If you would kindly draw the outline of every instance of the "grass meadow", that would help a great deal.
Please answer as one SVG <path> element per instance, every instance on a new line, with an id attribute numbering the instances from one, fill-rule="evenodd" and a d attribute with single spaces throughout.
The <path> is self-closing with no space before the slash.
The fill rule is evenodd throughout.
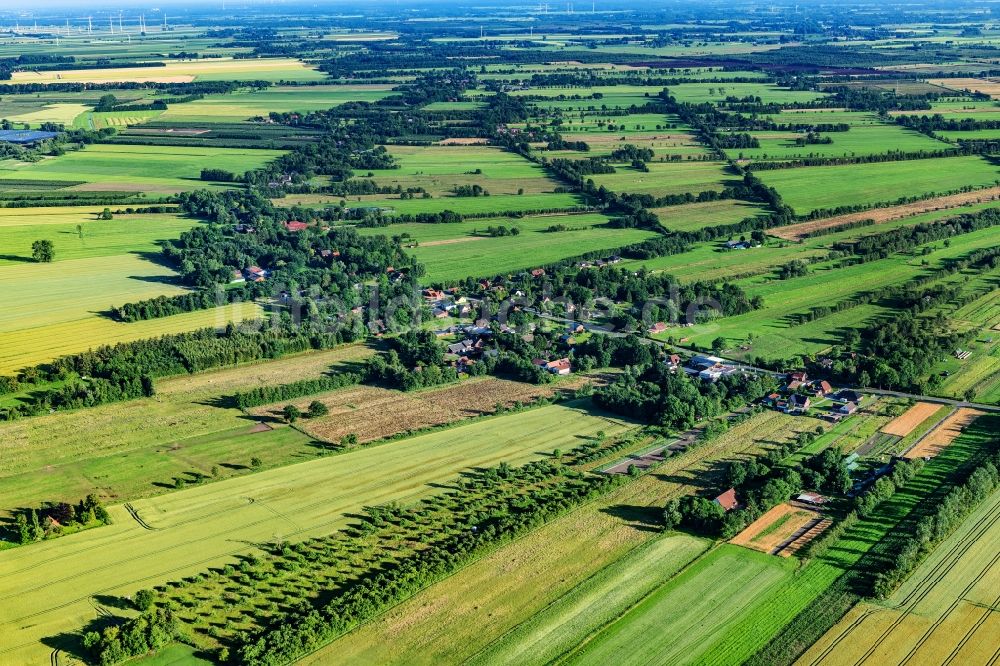
<path id="1" fill-rule="evenodd" d="M 678 102 L 695 104 L 709 102 L 720 102 L 729 97 L 741 98 L 751 96 L 760 98 L 763 103 L 785 104 L 799 102 L 810 102 L 825 97 L 825 94 L 814 91 L 800 91 L 783 88 L 773 84 L 763 83 L 685 83 L 668 87 L 668 91 Z"/>
<path id="2" fill-rule="evenodd" d="M 113 321 L 102 315 L 111 305 L 184 292 L 173 271 L 151 259 L 159 254 L 159 241 L 174 238 L 197 222 L 170 214 L 121 216 L 111 221 L 96 221 L 97 208 L 54 207 L 39 209 L 0 209 L 0 289 L 8 294 L 0 319 L 0 372 L 5 374 L 70 353 L 78 352 L 101 345 L 158 336 L 208 326 L 224 326 L 227 322 L 259 315 L 259 306 L 249 303 L 126 324 Z M 54 242 L 55 262 L 38 264 L 31 260 L 31 244 L 41 238 Z"/>
<path id="3" fill-rule="evenodd" d="M 29 275 L 36 269 L 46 268 L 30 262 L 32 242 L 39 239 L 52 240 L 57 262 L 106 256 L 158 253 L 161 241 L 174 239 L 194 225 L 197 221 L 170 214 L 147 214 L 117 217 L 108 221 L 96 220 L 99 210 L 77 211 L 72 208 L 38 209 L 0 209 L 0 266 L 20 265 L 22 272 Z M 24 217 L 2 213 L 24 211 Z"/>
<path id="4" fill-rule="evenodd" d="M 905 281 L 940 266 L 949 259 L 960 257 L 974 250 L 991 246 L 994 242 L 992 229 L 980 231 L 955 237 L 948 248 L 943 243 L 931 244 L 932 252 L 925 256 L 895 255 L 886 259 L 840 268 L 815 264 L 806 276 L 784 280 L 762 276 L 741 281 L 750 296 L 762 296 L 765 306 L 760 310 L 685 329 L 683 334 L 696 344 L 708 345 L 716 336 L 724 337 L 732 344 L 743 340 L 751 333 L 754 337 L 752 348 L 744 354 L 772 358 L 787 358 L 792 355 L 819 351 L 839 342 L 841 332 L 848 327 L 859 327 L 885 311 L 878 305 L 860 306 L 818 319 L 807 324 L 795 325 L 788 320 L 789 315 L 805 312 L 817 305 L 832 304 L 858 293 Z M 924 260 L 929 262 L 928 268 L 921 265 Z"/>
<path id="5" fill-rule="evenodd" d="M 398 160 L 399 168 L 355 172 L 355 178 L 367 177 L 367 172 L 380 185 L 407 187 L 422 187 L 435 196 L 450 194 L 455 186 L 479 184 L 492 194 L 516 194 L 521 190 L 528 195 L 553 191 L 559 184 L 547 176 L 541 167 L 515 154 L 494 147 L 482 146 L 389 146 L 388 151 Z"/>
<path id="6" fill-rule="evenodd" d="M 0 652 L 5 658 L 30 664 L 47 658 L 52 649 L 39 641 L 76 628 L 97 615 L 92 604 L 93 595 L 128 595 L 138 589 L 181 578 L 251 550 L 255 542 L 284 538 L 297 540 L 329 533 L 344 526 L 364 505 L 410 500 L 434 492 L 428 484 L 448 481 L 463 470 L 505 461 L 515 465 L 539 457 L 541 451 L 573 448 L 581 437 L 594 436 L 599 430 L 614 435 L 629 427 L 626 423 L 569 406 L 549 406 L 523 413 L 502 416 L 392 443 L 230 479 L 132 503 L 134 509 L 153 530 L 144 529 L 118 504 L 109 508 L 114 524 L 60 539 L 0 552 L 0 599 L 18 599 L 17 604 L 0 604 Z M 59 562 L 45 581 L 22 573 Z"/>
<path id="7" fill-rule="evenodd" d="M 282 151 L 247 149 L 97 144 L 56 157 L 46 158 L 38 162 L 30 163 L 6 161 L 0 164 L 0 183 L 6 179 L 24 179 L 52 181 L 55 186 L 61 182 L 80 190 L 138 191 L 156 193 L 173 193 L 196 189 L 220 187 L 200 180 L 200 171 L 207 166 L 240 173 L 259 167 L 281 155 Z"/>
<path id="8" fill-rule="evenodd" d="M 662 225 L 670 231 L 694 231 L 709 226 L 731 224 L 739 222 L 745 219 L 769 214 L 767 207 L 761 204 L 731 199 L 726 200 L 714 201 L 651 209 L 653 213 L 657 215 Z"/>
<path id="9" fill-rule="evenodd" d="M 625 165 L 616 165 L 616 172 L 611 174 L 596 174 L 590 177 L 597 186 L 603 186 L 613 191 L 663 196 L 672 194 L 697 193 L 703 191 L 718 191 L 729 185 L 741 183 L 736 176 L 728 173 L 725 163 L 709 161 L 682 161 L 680 162 L 652 162 L 647 164 L 648 172 L 641 171 Z"/>
<path id="10" fill-rule="evenodd" d="M 535 267 L 590 252 L 614 249 L 653 237 L 653 232 L 636 229 L 617 229 L 606 227 L 607 217 L 597 214 L 527 217 L 516 220 L 478 220 L 461 223 L 462 229 L 453 229 L 456 225 L 393 225 L 375 230 L 395 235 L 405 228 L 410 229 L 417 239 L 433 237 L 437 239 L 407 250 L 426 266 L 428 281 L 453 282 L 469 277 L 484 277 Z M 521 227 L 520 235 L 501 237 L 475 236 L 470 234 L 472 229 L 483 230 L 492 223 Z M 547 227 L 561 223 L 568 227 L 567 231 L 547 232 Z M 444 226 L 444 229 L 424 230 L 420 226 Z"/>
<path id="11" fill-rule="evenodd" d="M 99 481 L 101 495 L 111 502 L 134 499 L 164 492 L 156 483 L 170 482 L 174 476 L 209 474 L 212 466 L 226 461 L 243 462 L 257 454 L 268 468 L 321 455 L 298 430 L 282 428 L 250 435 L 250 428 L 262 419 L 252 419 L 222 401 L 224 396 L 264 384 L 277 384 L 320 375 L 332 368 L 348 368 L 368 358 L 376 350 L 362 344 L 309 352 L 267 362 L 157 380 L 156 396 L 69 412 L 58 412 L 30 419 L 0 423 L 0 437 L 5 443 L 5 454 L 0 462 L 0 513 L 20 502 L 37 503 L 53 499 L 68 501 L 93 490 L 95 481 Z M 239 470 L 222 469 L 222 477 Z"/>
<path id="12" fill-rule="evenodd" d="M 750 133 L 761 143 L 759 148 L 731 149 L 726 151 L 729 158 L 755 160 L 779 160 L 818 157 L 850 157 L 886 153 L 892 151 L 910 152 L 944 150 L 951 145 L 931 138 L 919 132 L 888 123 L 854 124 L 849 131 L 820 134 L 833 140 L 831 144 L 816 144 L 797 146 L 795 140 L 805 134 L 794 132 L 754 132 Z M 781 118 L 786 122 L 793 119 Z M 795 120 L 806 121 L 804 117 Z"/>
<path id="13" fill-rule="evenodd" d="M 891 201 L 904 197 L 942 193 L 964 187 L 982 187 L 996 184 L 1000 179 L 1000 167 L 979 156 L 956 157 L 851 165 L 807 167 L 761 171 L 757 175 L 767 185 L 775 188 L 786 203 L 802 216 L 814 210 L 849 205 L 860 205 Z"/>

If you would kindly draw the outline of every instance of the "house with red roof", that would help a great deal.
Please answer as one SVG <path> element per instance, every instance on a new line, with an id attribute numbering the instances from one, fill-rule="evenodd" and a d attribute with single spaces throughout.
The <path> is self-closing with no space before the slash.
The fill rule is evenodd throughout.
<path id="1" fill-rule="evenodd" d="M 713 501 L 720 506 L 727 512 L 737 508 L 739 504 L 736 496 L 736 492 L 734 488 L 730 488 L 718 496 Z"/>

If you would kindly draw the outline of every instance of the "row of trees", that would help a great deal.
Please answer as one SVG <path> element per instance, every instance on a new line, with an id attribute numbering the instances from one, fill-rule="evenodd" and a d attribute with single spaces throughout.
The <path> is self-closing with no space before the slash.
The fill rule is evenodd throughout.
<path id="1" fill-rule="evenodd" d="M 989 458 L 976 467 L 963 483 L 955 487 L 936 503 L 933 509 L 918 521 L 912 531 L 894 534 L 891 543 L 884 549 L 888 556 L 882 563 L 884 568 L 875 576 L 871 594 L 880 599 L 886 599 L 931 551 L 958 527 L 971 512 L 1000 486 L 1000 454 L 993 453 Z"/>

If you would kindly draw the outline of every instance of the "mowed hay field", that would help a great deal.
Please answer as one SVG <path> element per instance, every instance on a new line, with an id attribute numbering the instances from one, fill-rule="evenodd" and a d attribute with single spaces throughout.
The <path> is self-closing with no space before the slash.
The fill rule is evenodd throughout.
<path id="1" fill-rule="evenodd" d="M 567 394 L 589 382 L 602 382 L 598 376 L 575 375 L 553 384 L 537 385 L 496 378 L 466 379 L 456 385 L 413 392 L 405 392 L 364 385 L 253 409 L 253 414 L 278 418 L 285 404 L 296 404 L 304 413 L 312 400 L 318 400 L 328 407 L 330 415 L 305 421 L 300 427 L 306 433 L 322 441 L 337 442 L 346 435 L 355 434 L 362 443 L 401 433 L 491 414 L 497 405 L 511 406 L 516 402 L 525 403 L 558 393 Z"/>
<path id="2" fill-rule="evenodd" d="M 6 161 L 0 164 L 0 181 L 28 179 L 52 182 L 54 187 L 63 184 L 77 190 L 139 191 L 157 193 L 174 193 L 197 189 L 214 189 L 221 186 L 200 180 L 201 169 L 208 167 L 217 168 L 241 174 L 248 170 L 255 169 L 282 155 L 283 151 L 222 148 L 95 144 L 57 157 L 46 158 L 34 163 Z"/>
<path id="3" fill-rule="evenodd" d="M 662 226 L 671 231 L 694 231 L 708 226 L 733 224 L 746 219 L 765 215 L 769 212 L 766 206 L 755 203 L 729 199 L 724 200 L 665 207 L 651 210 L 660 220 Z"/>
<path id="4" fill-rule="evenodd" d="M 252 543 L 284 538 L 296 540 L 326 534 L 345 525 L 362 506 L 409 500 L 435 492 L 428 484 L 451 480 L 462 470 L 506 462 L 516 464 L 540 457 L 538 452 L 573 448 L 581 437 L 591 437 L 602 430 L 612 436 L 629 427 L 627 423 L 570 406 L 551 406 L 495 418 L 385 445 L 324 458 L 134 502 L 132 506 L 152 530 L 142 528 L 121 505 L 109 507 L 115 524 L 60 539 L 0 553 L 0 660 L 12 663 L 36 663 L 47 660 L 52 649 L 40 641 L 73 630 L 98 616 L 91 599 L 96 594 L 129 595 L 136 590 L 202 571 L 208 566 L 232 560 L 233 555 L 252 550 Z M 52 572 L 43 579 L 25 575 L 28 570 Z"/>
<path id="5" fill-rule="evenodd" d="M 457 186 L 478 184 L 493 194 L 517 194 L 520 189 L 527 195 L 553 191 L 559 184 L 547 176 L 541 167 L 516 154 L 488 146 L 394 146 L 386 147 L 398 163 L 400 168 L 371 170 L 373 180 L 383 186 L 422 187 L 435 196 L 449 194 Z M 356 177 L 367 177 L 365 170 L 356 170 Z"/>
<path id="6" fill-rule="evenodd" d="M 1000 633 L 1000 562 L 996 546 L 1000 539 L 1000 493 L 995 493 L 973 512 L 951 536 L 937 546 L 896 592 L 883 603 L 860 603 L 802 656 L 796 664 L 804 665 L 898 664 L 986 664 L 995 662 L 1000 651 L 997 638 Z"/>
<path id="7" fill-rule="evenodd" d="M 767 185 L 776 189 L 786 203 L 801 216 L 815 210 L 847 205 L 870 204 L 895 201 L 903 197 L 942 193 L 964 187 L 984 187 L 997 184 L 1000 179 L 1000 168 L 979 156 L 956 157 L 849 165 L 806 167 L 760 171 L 756 174 Z"/>
<path id="8" fill-rule="evenodd" d="M 312 351 L 267 362 L 157 380 L 156 396 L 69 412 L 58 412 L 34 418 L 0 423 L 0 515 L 23 503 L 37 505 L 44 501 L 73 501 L 94 490 L 108 503 L 157 495 L 177 476 L 190 479 L 193 474 L 209 475 L 214 465 L 234 464 L 221 470 L 220 478 L 243 473 L 251 456 L 259 456 L 265 468 L 307 460 L 327 453 L 323 447 L 315 446 L 310 438 L 293 429 L 278 427 L 271 431 L 251 432 L 259 422 L 221 400 L 225 395 L 263 385 L 280 384 L 359 364 L 376 351 L 365 345 L 350 345 L 330 350 Z"/>
<path id="9" fill-rule="evenodd" d="M 195 81 L 241 80 L 294 81 L 322 81 L 325 75 L 298 60 L 290 58 L 261 58 L 241 59 L 213 58 L 203 60 L 167 62 L 164 66 L 48 71 L 41 72 L 27 71 L 14 73 L 12 80 L 16 83 L 59 83 L 63 82 L 86 83 L 141 82 L 180 83 Z"/>
<path id="10" fill-rule="evenodd" d="M 798 431 L 813 430 L 819 421 L 766 411 L 684 454 L 668 458 L 658 469 L 546 525 L 469 566 L 320 650 L 304 662 L 312 666 L 330 663 L 456 663 L 542 665 L 573 649 L 581 640 L 625 612 L 647 592 L 670 578 L 691 554 L 691 537 L 662 537 L 658 526 L 664 502 L 672 497 L 712 488 L 722 460 L 746 459 L 777 443 L 791 440 Z"/>

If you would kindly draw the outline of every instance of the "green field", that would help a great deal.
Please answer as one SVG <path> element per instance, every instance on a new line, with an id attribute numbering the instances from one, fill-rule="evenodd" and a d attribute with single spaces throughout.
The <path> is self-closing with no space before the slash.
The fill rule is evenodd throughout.
<path id="1" fill-rule="evenodd" d="M 385 445 L 239 477 L 132 503 L 135 509 L 153 530 L 143 529 L 122 506 L 110 506 L 114 524 L 64 538 L 0 552 L 0 599 L 18 598 L 18 603 L 0 605 L 0 620 L 7 629 L 0 637 L 0 656 L 28 664 L 47 658 L 52 649 L 38 641 L 78 627 L 97 615 L 90 598 L 96 594 L 121 595 L 197 572 L 251 550 L 255 542 L 284 538 L 297 540 L 329 533 L 344 526 L 352 513 L 366 505 L 409 500 L 433 492 L 430 483 L 448 481 L 462 470 L 506 461 L 515 464 L 538 458 L 539 452 L 575 446 L 580 436 L 592 436 L 600 429 L 613 436 L 628 426 L 619 421 L 566 406 L 550 406 L 519 414 L 499 417 Z M 57 563 L 59 568 L 43 581 L 22 574 L 27 569 Z"/>
<path id="2" fill-rule="evenodd" d="M 203 148 L 96 144 L 56 157 L 45 158 L 38 162 L 29 163 L 6 161 L 0 163 L 0 181 L 11 179 L 27 179 L 75 184 L 84 181 L 84 185 L 75 186 L 76 190 L 105 191 L 137 191 L 153 193 L 172 193 L 189 190 L 220 187 L 200 180 L 201 169 L 210 166 L 242 174 L 248 170 L 258 168 L 281 155 L 282 151 L 221 148 Z"/>
<path id="3" fill-rule="evenodd" d="M 758 83 L 685 83 L 669 87 L 667 92 L 679 102 L 688 103 L 720 102 L 728 97 L 734 97 L 741 98 L 751 96 L 760 98 L 765 103 L 783 104 L 797 102 L 808 102 L 822 98 L 826 94 L 813 91 L 798 91 L 780 87 L 772 84 Z"/>
<path id="4" fill-rule="evenodd" d="M 735 622 L 762 597 L 774 592 L 783 581 L 793 576 L 798 563 L 792 558 L 780 558 L 730 545 L 722 545 L 645 598 L 628 612 L 593 638 L 566 660 L 572 664 L 660 664 L 699 663 L 712 645 L 710 639 L 720 628 Z"/>
<path id="5" fill-rule="evenodd" d="M 728 172 L 725 163 L 707 161 L 684 161 L 680 162 L 652 162 L 647 164 L 648 172 L 639 171 L 630 166 L 616 165 L 617 173 L 607 174 L 596 174 L 590 177 L 597 186 L 604 186 L 612 191 L 645 194 L 660 196 L 690 193 L 696 194 L 703 191 L 718 191 L 729 185 L 738 184 L 738 179 Z"/>
<path id="6" fill-rule="evenodd" d="M 225 460 L 243 461 L 256 454 L 267 467 L 310 459 L 324 454 L 297 431 L 286 427 L 251 435 L 247 432 L 255 422 L 239 410 L 219 403 L 223 396 L 264 384 L 277 384 L 322 374 L 332 367 L 349 368 L 369 357 L 375 350 L 363 344 L 295 355 L 269 362 L 157 380 L 155 397 L 97 406 L 83 411 L 59 412 L 30 419 L 0 423 L 0 437 L 5 443 L 5 454 L 0 463 L 0 515 L 21 502 L 36 504 L 49 500 L 71 500 L 93 490 L 94 479 L 100 479 L 99 493 L 109 501 L 134 499 L 162 493 L 164 489 L 157 485 L 187 474 L 209 474 L 213 465 Z M 222 470 L 221 478 L 243 472 L 238 468 Z"/>
<path id="7" fill-rule="evenodd" d="M 619 615 L 653 589 L 660 580 L 668 579 L 706 550 L 710 542 L 686 535 L 670 535 L 654 541 L 629 553 L 624 557 L 581 583 L 571 591 L 502 637 L 467 663 L 490 665 L 508 664 L 512 666 L 549 663 L 573 649 L 581 639 Z"/>
<path id="8" fill-rule="evenodd" d="M 516 154 L 493 147 L 477 146 L 389 146 L 388 151 L 398 160 L 399 168 L 356 172 L 354 177 L 367 177 L 367 172 L 380 185 L 407 187 L 422 187 L 435 196 L 449 194 L 455 186 L 479 184 L 492 194 L 517 194 L 519 189 L 528 194 L 552 192 L 558 184 L 547 176 L 541 167 Z"/>
<path id="9" fill-rule="evenodd" d="M 317 208 L 334 206 L 343 200 L 347 207 L 374 207 L 382 209 L 389 209 L 400 214 L 439 213 L 448 210 L 462 214 L 499 213 L 573 208 L 587 205 L 586 201 L 581 195 L 570 193 L 556 193 L 551 192 L 538 194 L 503 194 L 486 197 L 469 197 L 441 196 L 428 199 L 420 198 L 407 199 L 379 197 L 375 195 L 342 198 L 318 195 L 290 195 L 276 202 L 281 205 L 302 205 Z"/>
<path id="10" fill-rule="evenodd" d="M 289 87 L 277 86 L 257 91 L 241 92 L 225 95 L 211 95 L 199 100 L 170 106 L 161 116 L 159 120 L 181 124 L 188 122 L 237 122 L 258 116 L 266 118 L 270 112 L 307 112 L 327 109 L 350 101 L 361 101 L 374 102 L 391 94 L 392 85 L 384 84 L 365 85 L 324 85 L 301 87 Z"/>
<path id="11" fill-rule="evenodd" d="M 769 214 L 766 206 L 755 203 L 728 199 L 724 200 L 667 207 L 650 210 L 656 214 L 665 228 L 671 231 L 694 231 L 708 226 L 734 224 L 744 219 Z"/>
<path id="12" fill-rule="evenodd" d="M 785 132 L 754 132 L 750 133 L 761 143 L 759 148 L 731 149 L 726 151 L 729 158 L 755 160 L 779 160 L 818 157 L 849 157 L 898 151 L 909 152 L 942 150 L 950 148 L 949 144 L 931 138 L 921 133 L 892 124 L 875 123 L 854 125 L 847 132 L 832 132 L 820 135 L 832 139 L 833 143 L 796 146 L 795 139 L 805 133 Z"/>
<path id="13" fill-rule="evenodd" d="M 31 247 L 34 240 L 44 239 L 53 241 L 56 262 L 105 256 L 150 253 L 158 253 L 161 242 L 174 239 L 198 222 L 193 220 L 167 214 L 157 214 L 121 216 L 109 221 L 97 221 L 97 212 L 76 212 L 70 208 L 43 209 L 3 209 L 2 213 L 24 211 L 24 217 L 0 214 L 0 267 L 31 260 Z M 35 266 L 31 264 L 20 267 L 27 276 Z M 49 210 L 61 211 L 50 215 Z"/>
<path id="14" fill-rule="evenodd" d="M 491 663 L 507 652 L 520 655 L 524 664 L 546 664 L 552 652 L 562 651 L 587 637 L 596 628 L 574 611 L 597 597 L 641 562 L 658 559 L 662 567 L 656 570 L 668 577 L 676 570 L 678 560 L 670 554 L 674 547 L 691 543 L 690 537 L 673 536 L 663 540 L 657 527 L 663 504 L 670 498 L 696 491 L 708 492 L 722 460 L 745 459 L 775 444 L 791 439 L 797 431 L 815 428 L 817 420 L 765 412 L 695 449 L 667 460 L 654 474 L 646 475 L 548 524 L 467 567 L 312 655 L 303 664 L 319 666 L 334 658 L 352 663 L 407 664 L 417 662 L 452 663 Z M 612 593 L 596 619 L 608 622 L 632 596 L 658 582 L 641 577 L 626 581 L 620 594 Z M 549 635 L 559 637 L 559 643 L 538 647 L 536 640 Z"/>
<path id="15" fill-rule="evenodd" d="M 949 247 L 933 243 L 931 252 L 925 256 L 894 255 L 886 259 L 842 268 L 814 266 L 806 276 L 785 280 L 760 277 L 742 281 L 749 295 L 763 297 L 764 309 L 683 330 L 683 335 L 698 344 L 708 344 L 716 337 L 724 337 L 732 344 L 744 340 L 751 332 L 755 338 L 750 351 L 736 353 L 754 356 L 787 358 L 792 355 L 819 351 L 839 342 L 841 331 L 848 327 L 859 327 L 886 311 L 878 305 L 866 305 L 850 309 L 800 325 L 789 325 L 786 316 L 807 311 L 817 304 L 834 303 L 857 293 L 904 281 L 940 266 L 950 258 L 959 257 L 979 248 L 988 247 L 993 243 L 994 230 L 986 229 L 956 237 Z M 682 335 L 677 330 L 666 335 Z M 928 268 L 921 265 L 924 260 L 929 262 Z"/>
<path id="16" fill-rule="evenodd" d="M 250 303 L 127 324 L 115 322 L 102 315 L 110 306 L 157 296 L 183 293 L 175 272 L 151 259 L 159 255 L 159 242 L 177 237 L 197 222 L 174 215 L 144 215 L 122 216 L 110 221 L 96 221 L 95 208 L 56 207 L 47 209 L 3 209 L 0 220 L 0 288 L 9 294 L 0 315 L 0 372 L 6 373 L 100 345 L 211 326 L 224 326 L 227 322 L 257 315 L 259 307 Z M 38 239 L 53 240 L 55 262 L 38 264 L 31 260 L 31 244 Z"/>
<path id="17" fill-rule="evenodd" d="M 881 505 L 870 518 L 859 520 L 822 556 L 801 565 L 793 558 L 784 559 L 724 544 L 696 562 L 604 629 L 567 660 L 574 663 L 602 664 L 611 662 L 629 664 L 743 663 L 832 584 L 892 527 L 972 456 L 989 447 L 990 429 L 996 425 L 981 418 L 961 437 L 925 466 L 918 476 Z"/>
<path id="18" fill-rule="evenodd" d="M 865 164 L 809 167 L 761 171 L 756 175 L 767 185 L 775 188 L 786 202 L 801 216 L 814 210 L 842 206 L 895 201 L 903 197 L 944 193 L 964 187 L 982 187 L 1000 182 L 1000 168 L 977 156 L 959 157 Z"/>
<path id="19" fill-rule="evenodd" d="M 535 267 L 590 252 L 614 249 L 653 237 L 655 233 L 636 229 L 613 229 L 605 226 L 609 218 L 600 214 L 527 217 L 515 220 L 475 220 L 456 225 L 395 225 L 363 231 L 369 234 L 390 234 L 409 233 L 421 243 L 408 251 L 426 266 L 428 281 L 453 282 L 469 277 L 483 277 Z M 523 232 L 516 236 L 492 237 L 471 234 L 476 228 L 482 234 L 489 225 L 518 226 Z M 559 224 L 569 227 L 567 231 L 547 232 L 549 226 Z"/>

